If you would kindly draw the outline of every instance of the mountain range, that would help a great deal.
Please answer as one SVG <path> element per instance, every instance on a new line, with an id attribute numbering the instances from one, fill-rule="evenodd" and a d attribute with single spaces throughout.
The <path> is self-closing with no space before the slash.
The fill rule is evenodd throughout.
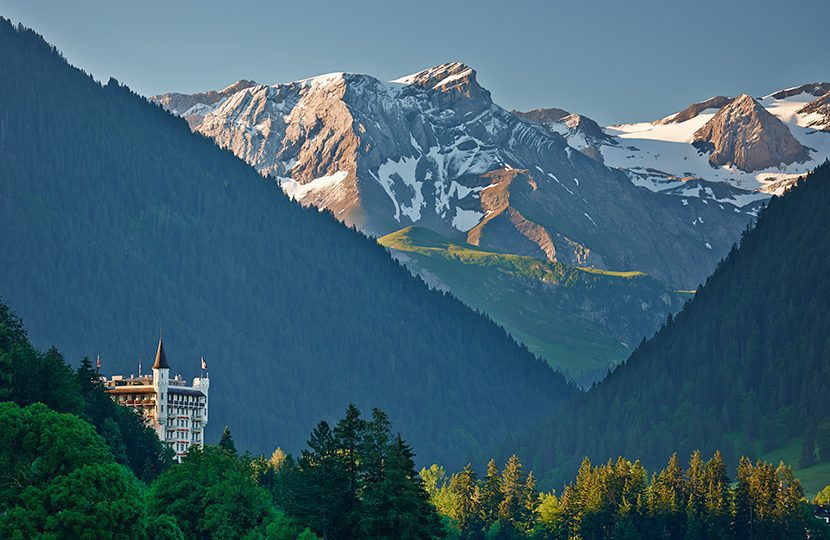
<path id="1" fill-rule="evenodd" d="M 172 113 L 184 117 L 193 130 L 211 138 L 278 183 L 290 198 L 331 212 L 336 218 L 377 238 L 433 287 L 449 290 L 472 307 L 485 312 L 552 365 L 583 385 L 598 379 L 632 352 L 632 345 L 653 332 L 713 270 L 768 199 L 830 154 L 825 82 L 811 84 L 756 99 L 748 96 L 710 98 L 657 121 L 603 127 L 584 115 L 553 108 L 510 112 L 495 104 L 470 67 L 454 61 L 388 82 L 363 74 L 335 73 L 288 83 L 264 85 L 244 80 L 218 91 L 189 95 L 170 93 L 151 98 Z M 455 265 L 445 265 L 446 252 L 427 245 L 402 251 L 386 235 L 406 235 L 410 249 L 424 235 L 409 235 L 410 227 L 429 230 L 454 245 L 484 252 L 528 257 L 594 273 L 600 281 L 614 282 L 601 299 L 579 283 L 550 283 L 531 275 L 501 275 L 482 284 L 476 259 L 454 257 Z M 641 305 L 639 323 L 631 326 L 608 314 L 620 305 Z M 514 294 L 528 299 L 511 307 L 493 300 Z M 647 276 L 634 285 L 631 274 Z M 563 339 L 564 333 L 586 339 Z"/>
<path id="2" fill-rule="evenodd" d="M 430 289 L 388 256 L 385 248 L 326 215 L 288 200 L 276 185 L 212 141 L 192 134 L 187 125 L 114 80 L 103 85 L 70 64 L 36 33 L 0 19 L 0 275 L 0 296 L 24 320 L 35 347 L 57 346 L 72 364 L 101 355 L 101 374 L 130 374 L 150 365 L 162 327 L 171 374 L 196 375 L 203 355 L 212 381 L 207 442 L 216 441 L 224 425 L 230 425 L 239 448 L 270 454 L 276 444 L 295 454 L 304 444 L 309 428 L 322 418 L 335 419 L 351 401 L 366 411 L 378 406 L 395 418 L 396 428 L 427 457 L 460 466 L 480 456 L 512 430 L 533 423 L 527 404 L 552 410 L 576 389 L 490 321 L 447 294 Z M 47 374 L 31 384 L 51 384 Z"/>
<path id="3" fill-rule="evenodd" d="M 647 468 L 666 459 L 673 453 L 721 451 L 727 462 L 735 463 L 740 455 L 777 461 L 785 458 L 799 467 L 798 475 L 813 493 L 826 485 L 830 467 L 830 399 L 826 390 L 830 380 L 830 304 L 830 283 L 825 262 L 830 254 L 830 223 L 826 210 L 830 202 L 830 163 L 824 163 L 763 209 L 754 228 L 748 231 L 694 297 L 653 338 L 639 345 L 630 358 L 599 384 L 550 415 L 540 428 L 506 443 L 506 455 L 520 448 L 531 456 L 534 470 L 561 481 L 586 455 L 596 463 L 627 454 L 638 454 Z"/>

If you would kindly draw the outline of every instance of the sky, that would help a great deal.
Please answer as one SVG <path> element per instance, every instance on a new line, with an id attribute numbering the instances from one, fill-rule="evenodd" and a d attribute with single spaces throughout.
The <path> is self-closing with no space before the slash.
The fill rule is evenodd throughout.
<path id="1" fill-rule="evenodd" d="M 830 2 L 823 0 L 695 0 L 581 0 L 454 0 L 406 2 L 398 0 L 334 0 L 328 1 L 236 0 L 227 3 L 214 0 L 0 0 L 0 15 L 35 29 L 63 52 L 70 62 L 104 81 L 113 76 L 144 96 L 173 91 L 188 93 L 222 88 L 242 78 L 264 83 L 278 83 L 336 71 L 358 72 L 389 80 L 447 61 L 461 61 L 477 69 L 479 83 L 491 91 L 494 101 L 506 109 L 556 107 L 588 115 L 603 124 L 657 119 L 716 94 L 733 95 L 744 92 L 757 96 L 806 82 L 830 80 L 826 23 L 830 16 Z"/>

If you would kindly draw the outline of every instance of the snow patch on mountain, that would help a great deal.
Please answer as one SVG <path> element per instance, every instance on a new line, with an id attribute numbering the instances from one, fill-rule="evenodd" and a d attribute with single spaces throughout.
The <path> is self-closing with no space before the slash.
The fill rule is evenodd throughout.
<path id="1" fill-rule="evenodd" d="M 290 178 L 281 177 L 277 179 L 278 182 L 283 191 L 293 200 L 301 201 L 308 195 L 313 192 L 330 189 L 336 187 L 346 179 L 348 175 L 348 171 L 337 171 L 334 174 L 317 178 L 309 182 L 302 184 Z"/>
<path id="2" fill-rule="evenodd" d="M 399 161 L 388 160 L 378 168 L 377 178 L 392 201 L 395 208 L 394 218 L 399 222 L 401 213 L 413 222 L 417 222 L 421 216 L 421 208 L 425 206 L 422 188 L 424 182 L 416 180 L 416 171 L 419 161 L 419 157 L 402 157 Z M 412 192 L 409 201 L 406 205 L 398 200 L 407 197 L 408 193 L 395 194 L 395 187 L 397 180 L 410 188 Z"/>
<path id="3" fill-rule="evenodd" d="M 453 216 L 452 225 L 461 232 L 466 232 L 468 231 L 477 225 L 485 214 L 479 211 L 460 208 L 456 208 L 454 218 Z"/>

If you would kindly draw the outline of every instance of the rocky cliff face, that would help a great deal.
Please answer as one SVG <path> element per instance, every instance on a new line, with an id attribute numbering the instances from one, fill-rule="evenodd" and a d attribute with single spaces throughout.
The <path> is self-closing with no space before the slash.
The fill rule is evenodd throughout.
<path id="1" fill-rule="evenodd" d="M 636 187 L 624 173 L 606 167 L 573 148 L 617 144 L 595 122 L 581 115 L 537 112 L 535 117 L 551 125 L 515 116 L 493 103 L 489 92 L 478 84 L 475 71 L 462 63 L 447 63 L 386 83 L 366 75 L 339 73 L 274 86 L 240 84 L 244 87 L 211 103 L 160 96 L 155 101 L 183 115 L 181 102 L 204 113 L 192 126 L 279 182 L 288 194 L 302 203 L 329 209 L 342 221 L 378 236 L 412 225 L 429 228 L 448 237 L 508 253 L 531 254 L 538 258 L 611 269 L 642 270 L 678 288 L 692 288 L 705 279 L 717 260 L 725 254 L 752 215 L 732 206 L 725 210 L 698 200 L 684 201 Z"/>
<path id="2" fill-rule="evenodd" d="M 703 101 L 691 104 L 686 108 L 679 112 L 662 119 L 659 123 L 663 124 L 682 123 L 694 118 L 707 109 L 719 109 L 731 103 L 734 99 L 726 96 L 714 96 Z"/>
<path id="3" fill-rule="evenodd" d="M 613 145 L 618 144 L 613 137 L 607 135 L 599 125 L 593 120 L 584 115 L 572 113 L 556 108 L 536 109 L 526 112 L 513 110 L 513 114 L 531 122 L 537 123 L 553 133 L 557 133 L 565 137 L 569 145 L 577 149 L 586 155 L 602 163 L 604 160 L 600 149 L 602 145 Z"/>
<path id="4" fill-rule="evenodd" d="M 787 127 L 749 95 L 743 94 L 725 106 L 701 128 L 694 135 L 694 143 L 699 150 L 710 153 L 709 158 L 710 163 L 715 166 L 732 165 L 741 170 L 749 172 L 791 163 L 808 161 L 810 157 L 808 150 L 795 138 Z"/>
<path id="5" fill-rule="evenodd" d="M 807 126 L 826 131 L 830 131 L 830 90 L 799 110 L 798 114 L 807 115 L 806 122 Z"/>
<path id="6" fill-rule="evenodd" d="M 254 81 L 241 80 L 219 91 L 212 90 L 207 92 L 194 94 L 168 93 L 153 99 L 169 111 L 186 119 L 192 129 L 201 124 L 205 114 L 211 111 L 219 103 L 231 95 L 246 88 L 257 85 Z"/>

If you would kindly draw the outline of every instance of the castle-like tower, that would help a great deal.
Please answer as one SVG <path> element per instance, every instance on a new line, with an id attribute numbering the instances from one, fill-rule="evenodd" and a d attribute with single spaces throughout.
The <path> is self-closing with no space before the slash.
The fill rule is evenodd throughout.
<path id="1" fill-rule="evenodd" d="M 208 402 L 209 380 L 207 376 L 195 378 L 190 386 L 179 376 L 171 379 L 169 367 L 161 336 L 152 370 L 152 377 L 139 375 L 127 377 L 115 375 L 109 379 L 103 378 L 106 390 L 118 404 L 136 409 L 156 432 L 159 438 L 173 448 L 177 461 L 181 461 L 191 446 L 202 446 L 204 442 L 204 430 L 208 420 Z"/>

